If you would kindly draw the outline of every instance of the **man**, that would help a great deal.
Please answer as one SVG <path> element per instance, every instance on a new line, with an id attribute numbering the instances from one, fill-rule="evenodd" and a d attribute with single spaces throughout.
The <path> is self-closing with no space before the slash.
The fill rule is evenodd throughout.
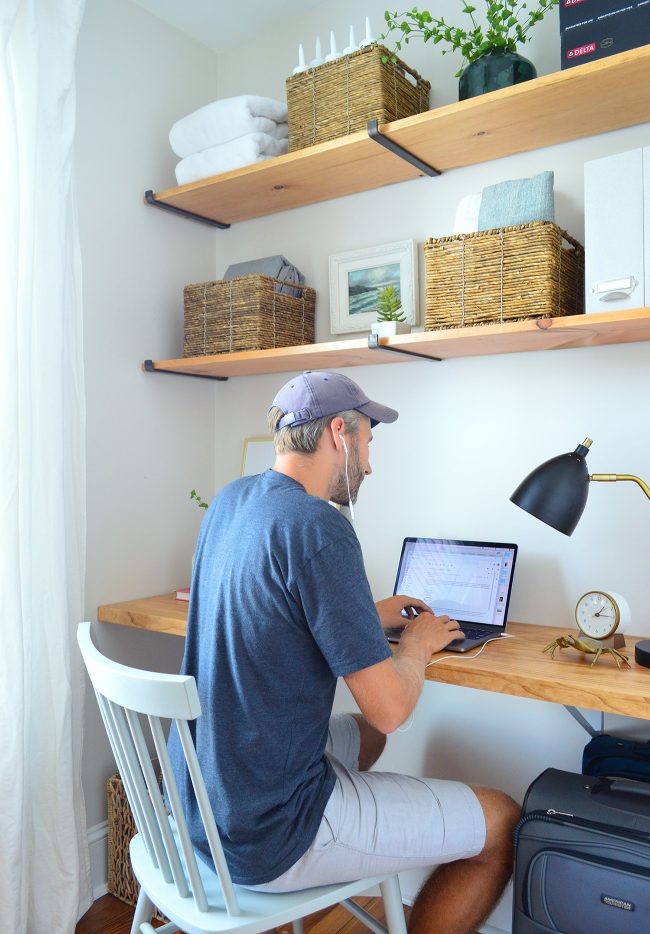
<path id="1" fill-rule="evenodd" d="M 497 901 L 511 873 L 513 830 L 520 813 L 516 803 L 501 792 L 445 781 L 367 771 L 383 750 L 386 736 L 406 721 L 419 698 L 429 657 L 462 635 L 457 621 L 435 616 L 422 601 L 401 595 L 374 604 L 353 526 L 328 501 L 353 506 L 363 479 L 370 474 L 369 449 L 374 425 L 396 421 L 398 412 L 369 400 L 357 384 L 340 373 L 308 372 L 289 381 L 276 395 L 268 416 L 277 456 L 272 470 L 231 483 L 215 498 L 204 519 L 196 551 L 183 671 L 196 677 L 203 711 L 194 738 L 234 882 L 281 892 L 443 863 L 426 882 L 412 910 L 411 931 L 474 932 Z M 337 677 L 344 678 L 362 714 L 330 718 Z M 182 796 L 189 798 L 177 737 L 172 735 L 170 746 Z M 408 626 L 393 656 L 381 627 L 403 624 L 406 613 Z M 211 861 L 196 813 L 189 824 L 196 848 Z"/>

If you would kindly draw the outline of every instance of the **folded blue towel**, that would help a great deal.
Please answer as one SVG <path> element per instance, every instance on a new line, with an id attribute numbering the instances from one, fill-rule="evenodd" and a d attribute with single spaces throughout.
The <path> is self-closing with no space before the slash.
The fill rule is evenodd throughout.
<path id="1" fill-rule="evenodd" d="M 272 277 L 288 283 L 293 283 L 299 285 L 304 285 L 305 279 L 301 272 L 282 255 L 277 255 L 268 257 L 231 264 L 227 269 L 223 278 L 227 279 L 256 273 Z M 273 287 L 276 291 L 296 297 L 301 297 L 304 292 L 300 289 L 296 289 L 289 285 L 281 285 L 277 284 Z"/>
<path id="2" fill-rule="evenodd" d="M 485 187 L 482 192 L 478 223 L 478 230 L 487 230 L 507 226 L 524 224 L 536 221 L 555 221 L 554 200 L 554 172 L 546 171 L 530 178 L 511 180 Z"/>

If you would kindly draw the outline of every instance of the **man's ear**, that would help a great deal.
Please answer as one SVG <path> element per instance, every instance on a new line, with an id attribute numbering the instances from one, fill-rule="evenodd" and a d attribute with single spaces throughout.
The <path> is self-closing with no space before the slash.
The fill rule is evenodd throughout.
<path id="1" fill-rule="evenodd" d="M 329 428 L 330 436 L 335 448 L 338 450 L 342 448 L 342 443 L 340 437 L 345 431 L 345 421 L 339 416 L 337 416 L 330 421 Z"/>

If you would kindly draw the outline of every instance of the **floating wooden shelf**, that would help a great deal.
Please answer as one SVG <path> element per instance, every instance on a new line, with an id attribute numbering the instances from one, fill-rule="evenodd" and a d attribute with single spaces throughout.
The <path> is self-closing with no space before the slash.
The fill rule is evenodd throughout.
<path id="1" fill-rule="evenodd" d="M 443 107 L 381 126 L 382 133 L 421 160 L 441 171 L 470 165 L 650 121 L 650 45 L 646 46 Z M 197 182 L 155 193 L 156 200 L 207 218 L 229 224 L 388 185 L 421 176 L 413 166 L 371 140 L 365 130 L 338 139 Z"/>
<path id="2" fill-rule="evenodd" d="M 427 332 L 380 339 L 381 346 L 392 351 L 410 351 L 428 358 L 450 359 L 460 357 L 573 348 L 644 341 L 650 340 L 650 307 L 625 311 L 607 312 L 550 319 L 540 319 Z M 218 378 L 380 364 L 392 364 L 417 361 L 419 357 L 369 348 L 365 338 L 261 351 L 251 351 L 146 362 L 146 368 L 155 371 Z"/>

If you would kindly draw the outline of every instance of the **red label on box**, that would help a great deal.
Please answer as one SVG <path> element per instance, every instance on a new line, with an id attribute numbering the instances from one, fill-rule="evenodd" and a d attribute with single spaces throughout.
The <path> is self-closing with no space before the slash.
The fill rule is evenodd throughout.
<path id="1" fill-rule="evenodd" d="M 563 3 L 564 7 L 570 7 L 582 2 L 584 2 L 584 0 L 563 0 Z"/>
<path id="2" fill-rule="evenodd" d="M 593 42 L 586 45 L 575 48 L 567 51 L 567 58 L 571 59 L 594 52 L 596 49 L 596 43 Z"/>

